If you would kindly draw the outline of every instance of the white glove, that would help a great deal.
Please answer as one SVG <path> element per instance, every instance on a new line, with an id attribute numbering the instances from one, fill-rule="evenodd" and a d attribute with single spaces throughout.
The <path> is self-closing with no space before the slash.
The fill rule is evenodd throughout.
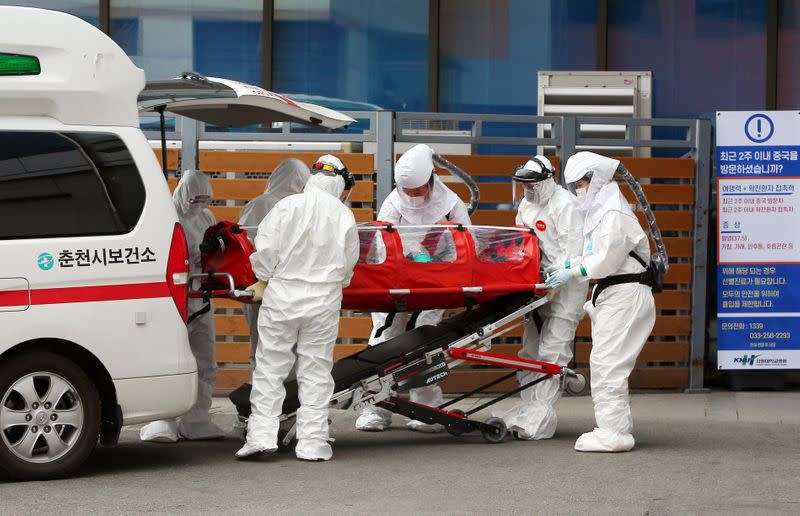
<path id="1" fill-rule="evenodd" d="M 245 290 L 254 292 L 252 299 L 253 302 L 261 302 L 263 298 L 265 290 L 268 284 L 269 283 L 265 281 L 260 280 L 252 285 L 248 286 Z"/>
<path id="2" fill-rule="evenodd" d="M 580 269 L 569 269 L 563 268 L 548 276 L 544 286 L 549 289 L 556 289 L 576 279 L 579 274 L 580 276 Z"/>

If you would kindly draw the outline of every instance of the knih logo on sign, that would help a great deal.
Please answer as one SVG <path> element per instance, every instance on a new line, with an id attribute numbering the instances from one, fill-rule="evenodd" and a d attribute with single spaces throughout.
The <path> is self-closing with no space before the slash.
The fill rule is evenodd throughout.
<path id="1" fill-rule="evenodd" d="M 753 354 L 749 355 L 745 354 L 741 357 L 734 358 L 733 363 L 735 364 L 739 364 L 747 366 L 748 365 L 752 366 L 760 355 Z"/>

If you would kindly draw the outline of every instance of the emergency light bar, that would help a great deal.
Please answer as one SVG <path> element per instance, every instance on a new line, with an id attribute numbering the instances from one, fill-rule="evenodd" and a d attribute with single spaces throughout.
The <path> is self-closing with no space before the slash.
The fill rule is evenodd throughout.
<path id="1" fill-rule="evenodd" d="M 41 71 L 40 64 L 38 58 L 34 56 L 28 56 L 24 55 L 0 53 L 0 76 L 38 75 Z"/>

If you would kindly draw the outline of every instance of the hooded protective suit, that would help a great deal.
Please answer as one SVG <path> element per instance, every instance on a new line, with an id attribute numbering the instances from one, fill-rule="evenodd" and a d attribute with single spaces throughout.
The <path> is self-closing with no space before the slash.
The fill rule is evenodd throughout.
<path id="1" fill-rule="evenodd" d="M 557 269 L 571 257 L 581 253 L 583 241 L 583 215 L 575 197 L 559 185 L 551 177 L 539 183 L 538 204 L 523 198 L 519 207 L 515 224 L 533 228 L 539 241 L 541 268 L 546 271 Z M 588 288 L 588 281 L 575 281 L 553 293 L 548 303 L 538 310 L 536 316 L 526 319 L 522 350 L 518 356 L 566 366 L 572 358 L 575 331 L 583 315 L 583 308 Z M 551 377 L 532 387 L 521 392 L 522 401 L 508 411 L 493 415 L 503 418 L 508 428 L 524 439 L 545 439 L 553 437 L 557 424 L 557 418 L 554 406 L 562 394 L 559 378 Z M 523 372 L 518 375 L 518 382 L 522 385 L 536 379 L 539 375 L 529 372 Z M 547 166 L 551 166 L 544 156 L 538 156 L 539 160 Z"/>
<path id="2" fill-rule="evenodd" d="M 378 220 L 399 225 L 421 225 L 434 224 L 448 221 L 467 225 L 471 224 L 466 206 L 454 192 L 445 186 L 434 173 L 431 189 L 423 202 L 414 202 L 401 190 L 405 188 L 414 189 L 430 183 L 434 171 L 433 150 L 426 145 L 420 144 L 411 148 L 399 158 L 395 166 L 395 180 L 398 185 L 385 200 L 378 215 Z M 391 326 L 384 331 L 378 339 L 374 337 L 377 329 L 384 326 L 388 314 L 373 313 L 373 335 L 368 344 L 373 346 L 405 332 L 411 314 L 404 312 L 396 314 Z M 367 406 L 356 421 L 356 429 L 367 431 L 382 431 L 391 425 L 391 412 L 374 406 Z M 410 390 L 410 401 L 437 407 L 443 403 L 442 390 L 437 384 L 433 386 Z M 419 313 L 415 327 L 438 324 L 442 320 L 443 310 L 429 310 Z M 442 428 L 411 420 L 407 423 L 410 429 L 426 432 L 438 432 Z"/>
<path id="3" fill-rule="evenodd" d="M 281 162 L 270 175 L 268 184 L 263 194 L 253 199 L 244 206 L 241 212 L 239 222 L 240 226 L 251 227 L 258 226 L 278 201 L 290 195 L 301 193 L 310 176 L 309 168 L 299 159 L 290 158 Z M 255 356 L 258 340 L 258 324 L 259 304 L 244 304 L 243 311 L 250 330 L 250 361 L 251 369 L 255 364 Z M 249 238 L 254 241 L 255 230 Z"/>
<path id="4" fill-rule="evenodd" d="M 255 240 L 256 251 L 250 258 L 257 279 L 268 282 L 258 319 L 260 345 L 256 354 L 256 365 L 253 375 L 251 398 L 252 413 L 248 422 L 247 442 L 237 454 L 240 458 L 277 449 L 279 418 L 285 396 L 284 381 L 295 364 L 301 405 L 297 412 L 297 457 L 306 460 L 329 460 L 333 454 L 328 441 L 328 407 L 334 387 L 331 371 L 333 364 L 333 349 L 336 341 L 343 288 L 349 284 L 359 253 L 359 241 L 353 213 L 338 199 L 344 188 L 344 179 L 318 173 L 310 177 L 303 194 L 288 197 L 277 203 L 260 225 Z"/>
<path id="5" fill-rule="evenodd" d="M 145 441 L 162 442 L 174 442 L 181 438 L 197 440 L 202 439 L 224 438 L 224 432 L 212 422 L 209 413 L 216 376 L 215 342 L 216 336 L 213 305 L 210 311 L 194 319 L 188 326 L 189 340 L 198 367 L 198 390 L 196 404 L 178 421 L 157 421 L 144 426 L 140 432 L 140 438 Z M 173 195 L 173 201 L 178 214 L 178 219 L 185 233 L 189 250 L 190 274 L 202 272 L 199 247 L 206 230 L 216 223 L 214 216 L 207 208 L 214 197 L 208 177 L 197 170 L 188 170 L 183 172 L 182 176 Z M 205 302 L 201 299 L 189 298 L 189 315 L 203 309 Z"/>
<path id="6" fill-rule="evenodd" d="M 592 349 L 590 357 L 591 388 L 597 426 L 593 432 L 585 433 L 576 441 L 575 449 L 579 451 L 602 451 L 609 452 L 628 451 L 634 447 L 628 387 L 628 379 L 635 365 L 636 359 L 651 333 L 655 320 L 655 307 L 651 287 L 638 283 L 624 283 L 606 288 L 597 298 L 596 305 L 589 301 L 584 306 L 592 321 Z M 584 226 L 585 244 L 580 263 L 571 266 L 582 275 L 594 280 L 622 274 L 641 273 L 646 269 L 628 253 L 632 251 L 646 262 L 650 255 L 649 240 L 613 178 L 619 162 L 593 153 L 579 152 L 568 160 L 565 171 L 565 178 L 568 183 L 573 183 L 593 172 L 584 200 L 586 215 Z"/>

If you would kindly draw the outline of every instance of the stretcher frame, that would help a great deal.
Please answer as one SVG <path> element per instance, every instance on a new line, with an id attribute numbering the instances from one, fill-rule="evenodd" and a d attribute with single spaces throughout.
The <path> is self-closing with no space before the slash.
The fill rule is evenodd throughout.
<path id="1" fill-rule="evenodd" d="M 361 410 L 371 404 L 421 422 L 441 425 L 453 436 L 479 431 L 488 443 L 499 443 L 508 435 L 505 423 L 499 418 L 491 417 L 483 421 L 469 418 L 474 414 L 516 394 L 532 387 L 551 377 L 559 377 L 561 388 L 576 393 L 584 389 L 586 381 L 583 373 L 559 365 L 517 357 L 490 353 L 492 339 L 500 337 L 524 324 L 524 320 L 516 320 L 525 317 L 548 302 L 548 297 L 541 297 L 455 341 L 447 346 L 431 350 L 411 361 L 388 368 L 383 375 L 375 374 L 342 391 L 333 394 L 329 408 Z M 509 373 L 435 407 L 412 402 L 399 396 L 397 390 L 398 378 L 402 379 L 405 372 L 416 370 L 425 363 L 431 365 L 443 358 L 451 358 L 447 363 L 448 372 L 466 362 L 482 364 L 511 369 Z M 520 371 L 539 373 L 538 377 L 466 411 L 448 408 L 471 396 L 485 392 L 489 388 L 516 375 Z M 285 447 L 294 438 L 296 411 L 279 416 L 281 423 L 292 422 L 282 442 Z M 245 423 L 246 419 L 240 417 L 240 422 Z"/>

